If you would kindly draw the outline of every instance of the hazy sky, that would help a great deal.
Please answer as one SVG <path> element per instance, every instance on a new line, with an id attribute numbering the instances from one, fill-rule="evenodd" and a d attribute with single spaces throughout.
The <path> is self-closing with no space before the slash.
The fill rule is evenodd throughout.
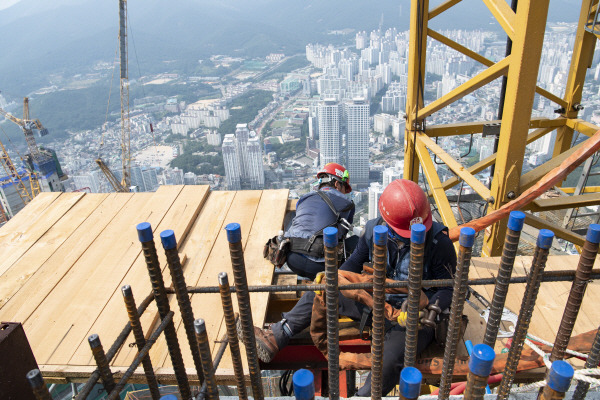
<path id="1" fill-rule="evenodd" d="M 0 0 L 0 10 L 7 8 L 17 3 L 22 0 Z"/>

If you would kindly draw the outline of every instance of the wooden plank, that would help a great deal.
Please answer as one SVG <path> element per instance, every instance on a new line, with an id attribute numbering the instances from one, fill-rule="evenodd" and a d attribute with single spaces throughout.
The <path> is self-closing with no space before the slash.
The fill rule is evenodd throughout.
<path id="1" fill-rule="evenodd" d="M 30 211 L 23 216 L 28 220 L 16 229 L 10 230 L 0 230 L 0 259 L 0 274 L 6 272 L 11 266 L 15 262 L 33 246 L 40 237 L 49 229 L 72 207 L 84 196 L 84 193 L 63 193 L 56 196 L 44 196 L 46 201 L 39 202 L 43 205 L 47 203 L 47 207 L 42 210 L 37 207 L 33 210 L 40 213 L 31 215 Z M 26 206 L 17 216 L 28 209 Z"/>
<path id="2" fill-rule="evenodd" d="M 0 277 L 0 309 L 27 281 L 31 276 L 35 274 L 52 255 L 77 229 L 94 211 L 99 205 L 109 194 L 99 194 L 97 195 L 88 195 L 84 197 L 79 201 L 57 222 L 18 260 L 3 274 Z"/>
<path id="3" fill-rule="evenodd" d="M 34 225 L 37 219 L 43 216 L 43 211 L 58 198 L 61 196 L 62 192 L 42 192 L 37 196 L 24 208 L 19 212 L 4 225 L 0 229 L 0 241 L 3 241 L 6 236 L 14 232 L 21 232 Z"/>
<path id="4" fill-rule="evenodd" d="M 121 287 L 126 284 L 130 285 L 138 302 L 142 301 L 151 291 L 151 286 L 145 261 L 141 250 L 141 246 L 138 241 L 136 244 L 138 251 L 132 267 L 127 273 L 116 285 L 108 302 L 97 319 L 85 335 L 74 354 L 69 361 L 70 364 L 94 364 L 93 359 L 86 338 L 93 333 L 99 333 L 106 343 L 111 343 L 117 338 L 128 319 L 122 296 Z M 160 262 L 163 269 L 167 269 L 166 264 L 166 258 L 160 242 L 160 232 L 167 229 L 171 229 L 175 232 L 175 236 L 179 241 L 185 238 L 202 207 L 209 193 L 209 186 L 190 185 L 183 188 L 162 220 L 152 223 Z M 131 353 L 123 365 L 130 365 L 137 353 L 137 348 L 132 348 L 125 346 L 124 350 Z M 148 317 L 157 316 L 157 310 L 154 306 L 149 307 L 145 313 Z M 126 343 L 135 342 L 132 334 Z M 149 330 L 151 324 L 145 324 L 146 329 Z M 170 273 L 164 271 L 165 278 Z"/>

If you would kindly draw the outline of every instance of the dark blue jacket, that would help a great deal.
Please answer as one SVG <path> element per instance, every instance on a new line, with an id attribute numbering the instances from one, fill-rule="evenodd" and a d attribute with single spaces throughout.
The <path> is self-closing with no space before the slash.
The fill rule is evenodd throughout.
<path id="1" fill-rule="evenodd" d="M 454 246 L 448 235 L 448 229 L 442 224 L 434 222 L 431 229 L 427 232 L 423 275 L 423 279 L 452 279 L 456 270 L 457 257 Z M 380 217 L 367 222 L 364 233 L 361 237 L 355 250 L 342 266 L 341 269 L 358 273 L 362 271 L 364 263 L 372 261 L 372 239 L 374 226 L 385 223 Z M 404 245 L 402 242 L 398 243 L 390 238 L 388 242 L 388 264 L 386 273 L 388 278 L 399 280 L 405 280 L 407 275 L 408 262 L 410 250 L 410 245 Z M 441 309 L 449 308 L 452 296 L 452 287 L 445 287 L 441 288 L 425 288 L 425 293 L 433 304 L 438 298 Z M 394 301 L 390 301 L 395 307 Z"/>

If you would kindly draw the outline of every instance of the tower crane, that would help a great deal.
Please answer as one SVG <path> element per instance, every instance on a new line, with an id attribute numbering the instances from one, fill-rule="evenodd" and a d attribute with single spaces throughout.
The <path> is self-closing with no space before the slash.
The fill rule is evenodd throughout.
<path id="1" fill-rule="evenodd" d="M 125 188 L 108 167 L 101 158 L 97 158 L 95 161 L 102 171 L 113 188 L 117 192 L 128 192 L 129 190 Z"/>

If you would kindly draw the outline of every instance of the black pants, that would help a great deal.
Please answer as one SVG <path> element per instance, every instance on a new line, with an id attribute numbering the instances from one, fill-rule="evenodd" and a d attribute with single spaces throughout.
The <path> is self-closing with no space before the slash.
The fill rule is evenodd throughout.
<path id="1" fill-rule="evenodd" d="M 404 365 L 405 339 L 405 329 L 395 324 L 385 333 L 384 348 L 382 386 L 382 396 L 384 396 L 398 384 L 401 370 Z M 314 292 L 306 292 L 290 312 L 282 314 L 294 336 L 311 325 L 312 305 L 315 296 Z M 359 321 L 366 306 L 345 297 L 340 293 L 339 298 L 339 314 Z M 430 328 L 424 328 L 419 331 L 417 345 L 417 356 L 434 340 L 434 330 Z M 286 345 L 288 340 L 282 329 L 282 323 L 272 324 L 272 330 L 280 349 Z M 357 395 L 363 397 L 371 396 L 371 378 L 369 374 L 364 386 L 358 390 Z"/>
<path id="2" fill-rule="evenodd" d="M 288 253 L 286 262 L 288 266 L 293 272 L 302 277 L 305 277 L 314 280 L 317 274 L 325 270 L 324 262 L 320 262 L 312 261 L 300 253 Z M 359 236 L 353 236 L 346 239 L 345 242 L 346 251 L 349 255 L 355 248 L 358 242 Z"/>

